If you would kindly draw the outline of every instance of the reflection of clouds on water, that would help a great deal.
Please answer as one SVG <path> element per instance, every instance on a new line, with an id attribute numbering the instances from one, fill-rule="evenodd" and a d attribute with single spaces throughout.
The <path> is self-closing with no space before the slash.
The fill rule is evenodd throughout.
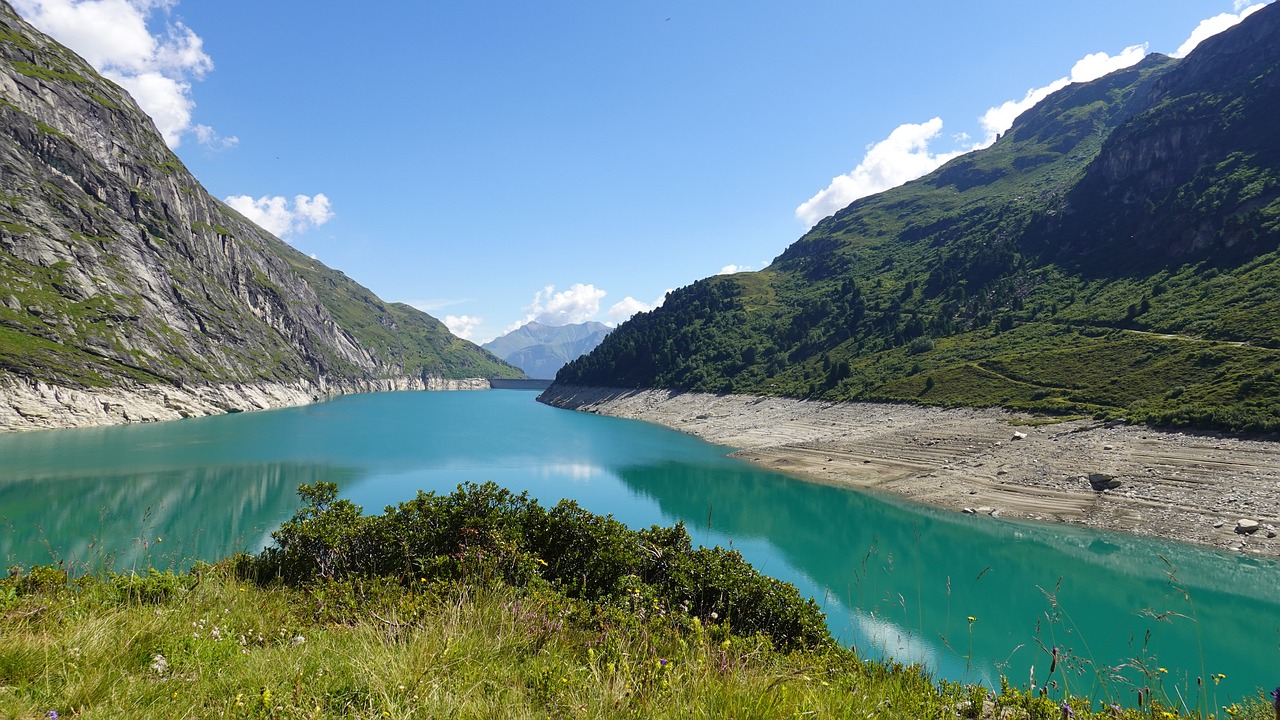
<path id="1" fill-rule="evenodd" d="M 896 623 L 873 612 L 854 610 L 848 614 L 849 622 L 855 636 L 852 645 L 866 656 L 868 649 L 874 649 L 874 653 L 907 664 L 920 664 L 929 667 L 938 667 L 941 662 L 943 655 L 940 650 L 922 638 L 904 629 Z"/>
<path id="2" fill-rule="evenodd" d="M 984 658 L 973 658 L 971 662 L 964 657 L 965 648 L 958 646 L 947 647 L 945 638 L 940 644 L 932 642 L 878 613 L 843 607 L 829 597 L 824 603 L 829 615 L 839 614 L 847 618 L 854 637 L 851 644 L 861 657 L 890 659 L 904 664 L 919 664 L 945 676 L 983 684 L 988 687 L 998 687 L 998 678 L 991 670 L 991 664 Z M 957 643 L 965 642 L 960 639 L 952 640 Z"/>
<path id="3" fill-rule="evenodd" d="M 593 464 L 577 463 L 561 463 L 544 466 L 540 468 L 540 473 L 543 478 L 565 478 L 575 483 L 586 483 L 598 478 L 613 476 L 603 468 Z"/>

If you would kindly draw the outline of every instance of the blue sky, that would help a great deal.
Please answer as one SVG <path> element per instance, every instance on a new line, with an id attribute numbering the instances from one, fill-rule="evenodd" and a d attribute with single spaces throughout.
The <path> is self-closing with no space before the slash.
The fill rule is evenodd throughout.
<path id="1" fill-rule="evenodd" d="M 330 2 L 326 0 L 12 0 L 20 13 L 130 90 L 204 187 L 299 248 L 365 285 L 386 300 L 408 302 L 446 321 L 456 333 L 482 343 L 533 318 L 553 325 L 592 319 L 613 323 L 658 302 L 666 291 L 723 271 L 761 268 L 821 218 L 856 198 L 919 176 L 953 155 L 982 145 L 1047 90 L 1135 62 L 1145 53 L 1185 54 L 1195 39 L 1229 25 L 1261 3 L 1242 0 L 1078 0 L 1073 3 L 756 1 Z"/>

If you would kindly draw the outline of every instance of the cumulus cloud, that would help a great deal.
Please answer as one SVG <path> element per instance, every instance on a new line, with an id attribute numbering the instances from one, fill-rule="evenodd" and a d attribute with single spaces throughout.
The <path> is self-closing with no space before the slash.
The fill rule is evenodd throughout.
<path id="1" fill-rule="evenodd" d="M 600 301 L 607 293 L 591 284 L 576 283 L 567 290 L 556 292 L 554 285 L 548 285 L 536 293 L 531 303 L 523 309 L 526 314 L 525 319 L 514 327 L 533 321 L 550 326 L 559 326 L 584 322 L 591 319 L 599 312 Z"/>
<path id="2" fill-rule="evenodd" d="M 1176 58 L 1183 58 L 1192 51 L 1200 42 L 1209 37 L 1217 34 L 1235 25 L 1248 16 L 1264 7 L 1267 3 L 1252 4 L 1241 0 L 1235 0 L 1233 7 L 1238 12 L 1234 14 L 1224 13 L 1201 21 L 1186 40 L 1171 55 Z"/>
<path id="3" fill-rule="evenodd" d="M 730 264 L 722 267 L 717 274 L 720 275 L 729 275 L 752 270 L 752 267 L 745 265 Z"/>
<path id="4" fill-rule="evenodd" d="M 667 290 L 659 297 L 649 304 L 629 296 L 611 306 L 608 311 L 610 324 L 617 326 L 637 313 L 650 311 L 662 305 L 669 290 Z"/>
<path id="5" fill-rule="evenodd" d="M 930 151 L 929 143 L 940 134 L 943 124 L 941 118 L 935 117 L 924 123 L 900 125 L 884 140 L 869 146 L 863 160 L 849 173 L 833 178 L 830 185 L 796 208 L 796 216 L 810 226 L 857 199 L 891 188 L 926 174 L 967 150 L 936 154 Z"/>
<path id="6" fill-rule="evenodd" d="M 334 217 L 329 200 L 323 193 L 318 193 L 314 196 L 296 195 L 291 203 L 282 196 L 265 196 L 255 199 L 247 195 L 231 196 L 224 199 L 227 204 L 267 231 L 278 237 L 283 238 L 324 224 Z"/>
<path id="7" fill-rule="evenodd" d="M 1010 128 L 1016 118 L 1051 94 L 1074 82 L 1089 82 L 1117 70 L 1129 67 L 1137 63 L 1146 55 L 1147 44 L 1128 46 L 1118 54 L 1113 56 L 1105 52 L 1092 53 L 1083 57 L 1074 64 L 1069 76 L 1060 78 L 1046 85 L 1028 90 L 1021 99 L 1008 101 L 988 109 L 979 119 L 985 134 L 984 140 L 973 149 L 987 147 L 994 143 L 998 136 Z"/>
<path id="8" fill-rule="evenodd" d="M 184 134 L 191 129 L 191 118 L 195 103 L 190 97 L 191 81 L 200 79 L 213 68 L 213 60 L 203 51 L 203 41 L 194 31 L 179 22 L 166 25 L 163 32 L 153 33 L 148 27 L 148 18 L 155 11 L 167 11 L 173 4 L 172 0 L 15 0 L 14 5 L 21 15 L 38 28 L 78 53 L 100 73 L 124 87 L 152 119 L 170 147 L 178 147 Z"/>
<path id="9" fill-rule="evenodd" d="M 967 152 L 988 147 L 1004 132 L 1008 130 L 1018 116 L 1054 92 L 1073 82 L 1088 82 L 1114 71 L 1134 65 L 1146 55 L 1147 45 L 1128 46 L 1117 55 L 1101 52 L 1086 55 L 1074 64 L 1069 75 L 1028 91 L 1019 99 L 1010 100 L 990 108 L 978 119 L 984 135 L 980 141 L 972 142 L 967 134 L 959 133 L 951 139 L 959 148 L 948 151 L 935 151 L 932 146 L 941 134 L 943 123 L 941 118 L 935 117 L 924 123 L 899 125 L 886 139 L 869 146 L 861 162 L 849 173 L 833 178 L 831 183 L 797 208 L 794 214 L 809 227 L 860 198 L 892 188 L 931 172 L 952 159 Z"/>
<path id="10" fill-rule="evenodd" d="M 443 319 L 444 325 L 455 335 L 463 339 L 471 340 L 474 332 L 484 323 L 483 317 L 464 315 L 446 315 Z"/>

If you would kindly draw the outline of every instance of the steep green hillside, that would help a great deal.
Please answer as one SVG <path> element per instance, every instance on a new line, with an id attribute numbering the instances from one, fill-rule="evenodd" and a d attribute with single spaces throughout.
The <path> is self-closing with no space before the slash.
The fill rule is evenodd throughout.
<path id="1" fill-rule="evenodd" d="M 1280 431 L 1280 256 L 1280 140 L 1273 134 L 1280 101 L 1280 11 L 1272 5 L 1178 61 L 1159 56 L 1090 83 L 1068 86 L 1029 111 L 992 147 L 960 157 L 923 179 L 859 201 L 821 222 L 761 272 L 705 279 L 671 294 L 663 307 L 624 323 L 593 353 L 561 370 L 557 383 L 776 394 L 837 400 L 881 400 L 1012 408 L 1244 431 Z"/>
<path id="2" fill-rule="evenodd" d="M 388 305 L 345 276 L 307 258 L 208 195 L 171 152 L 144 113 L 120 87 L 98 75 L 86 62 L 21 20 L 7 4 L 0 2 L 0 153 L 0 394 L 12 387 L 111 388 L 140 383 L 188 388 L 232 384 L 302 384 L 310 388 L 369 385 L 391 380 L 412 386 L 427 377 L 520 377 L 522 373 L 474 345 L 453 336 L 436 319 L 403 305 Z"/>

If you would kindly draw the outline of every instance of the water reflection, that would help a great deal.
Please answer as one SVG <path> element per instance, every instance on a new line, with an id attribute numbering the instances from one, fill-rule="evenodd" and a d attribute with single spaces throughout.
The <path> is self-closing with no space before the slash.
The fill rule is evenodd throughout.
<path id="1" fill-rule="evenodd" d="M 264 546 L 273 530 L 298 507 L 297 485 L 321 481 L 347 483 L 352 473 L 330 466 L 266 463 L 242 466 L 157 469 L 137 473 L 63 478 L 40 477 L 0 483 L 0 512 L 5 531 L 0 534 L 0 556 L 9 564 L 66 562 L 76 569 L 113 568 L 118 571 L 147 567 L 184 568 L 196 559 L 216 559 L 238 550 L 256 550 Z"/>
<path id="2" fill-rule="evenodd" d="M 764 573 L 789 581 L 824 605 L 834 635 L 862 651 L 927 664 L 936 677 L 996 684 L 1001 673 L 1024 687 L 1032 667 L 1048 669 L 1047 648 L 1058 644 L 1082 674 L 1071 676 L 1073 692 L 1088 692 L 1098 668 L 1136 658 L 1176 671 L 1154 677 L 1172 698 L 1174 684 L 1193 706 L 1197 677 L 1225 673 L 1218 698 L 1239 697 L 1269 682 L 1280 644 L 1280 573 L 1274 563 L 1064 526 L 1044 526 L 907 507 L 881 498 L 780 476 L 725 456 L 726 451 L 656 426 L 552 409 L 535 403 L 531 393 L 499 391 L 487 393 L 398 393 L 353 397 L 305 408 L 143 426 L 0 436 L 0 554 L 9 564 L 63 560 L 92 565 L 108 559 L 116 569 L 177 566 L 194 559 L 217 559 L 238 549 L 255 549 L 297 508 L 296 486 L 323 480 L 338 483 L 343 495 L 373 512 L 422 491 L 448 492 L 459 483 L 493 481 L 550 505 L 567 496 L 594 513 L 610 513 L 633 528 L 684 521 L 697 543 L 733 546 Z M 1107 689 L 1121 703 L 1133 699 L 1126 686 Z"/>
<path id="3" fill-rule="evenodd" d="M 864 652 L 882 653 L 904 662 L 924 662 L 943 676 L 992 683 L 1003 673 L 1024 685 L 1033 667 L 1048 668 L 1048 648 L 1059 645 L 1083 673 L 1070 679 L 1076 689 L 1096 691 L 1096 670 L 1136 661 L 1186 670 L 1187 677 L 1156 677 L 1196 693 L 1196 679 L 1240 666 L 1241 648 L 1254 648 L 1274 656 L 1280 631 L 1275 599 L 1277 567 L 1272 563 L 1060 525 L 1048 526 L 908 507 L 868 495 L 784 478 L 750 467 L 726 468 L 668 463 L 619 469 L 619 477 L 633 491 L 656 502 L 666 514 L 700 528 L 709 521 L 714 534 L 734 539 L 765 538 L 793 572 L 770 569 L 822 601 L 835 635 Z M 1130 689 L 1114 682 L 1109 690 L 1120 700 L 1131 699 Z M 1136 682 L 1142 673 L 1135 667 L 1119 673 Z"/>

